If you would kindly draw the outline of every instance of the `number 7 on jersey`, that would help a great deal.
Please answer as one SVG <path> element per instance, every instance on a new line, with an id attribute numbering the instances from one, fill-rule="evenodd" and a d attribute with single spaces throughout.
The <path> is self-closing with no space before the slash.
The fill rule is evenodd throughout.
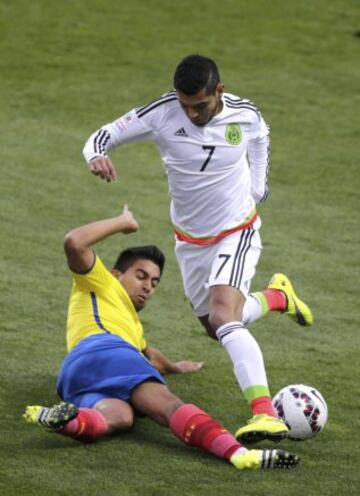
<path id="1" fill-rule="evenodd" d="M 200 170 L 200 171 L 204 171 L 206 167 L 210 161 L 216 147 L 214 146 L 202 146 L 202 149 L 205 150 L 209 150 L 208 155 Z"/>

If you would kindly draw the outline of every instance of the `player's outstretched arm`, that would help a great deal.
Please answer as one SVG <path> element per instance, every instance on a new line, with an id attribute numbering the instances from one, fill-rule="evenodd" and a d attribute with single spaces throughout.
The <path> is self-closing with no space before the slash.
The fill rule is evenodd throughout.
<path id="1" fill-rule="evenodd" d="M 195 372 L 199 370 L 204 366 L 204 362 L 198 362 L 187 360 L 177 362 L 173 362 L 169 359 L 161 352 L 157 349 L 149 346 L 143 351 L 144 354 L 158 371 L 163 374 L 168 373 L 188 373 Z"/>
<path id="2" fill-rule="evenodd" d="M 84 273 L 90 270 L 94 264 L 95 256 L 92 247 L 97 242 L 117 233 L 129 234 L 137 231 L 139 226 L 134 216 L 126 204 L 121 214 L 115 217 L 109 218 L 91 223 L 77 228 L 66 234 L 64 242 L 64 247 L 68 262 L 69 267 L 75 272 Z"/>
<path id="3" fill-rule="evenodd" d="M 117 180 L 117 172 L 108 154 L 111 150 L 123 144 L 138 141 L 151 139 L 151 131 L 149 126 L 144 124 L 143 119 L 139 119 L 136 114 L 136 109 L 133 110 L 118 118 L 114 121 L 104 125 L 90 136 L 86 142 L 83 150 L 83 154 L 91 173 L 109 182 Z"/>

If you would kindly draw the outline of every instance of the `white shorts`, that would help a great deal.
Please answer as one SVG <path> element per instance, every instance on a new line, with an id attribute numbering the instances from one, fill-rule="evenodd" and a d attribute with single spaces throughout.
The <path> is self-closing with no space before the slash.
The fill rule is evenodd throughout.
<path id="1" fill-rule="evenodd" d="M 208 305 L 209 287 L 217 285 L 226 285 L 239 289 L 246 297 L 250 289 L 251 281 L 255 274 L 262 247 L 259 231 L 261 222 L 258 217 L 253 226 L 225 237 L 217 243 L 205 246 L 198 245 L 176 240 L 175 252 L 181 271 L 185 293 L 192 305 L 195 313 L 198 317 L 207 315 L 209 311 Z"/>

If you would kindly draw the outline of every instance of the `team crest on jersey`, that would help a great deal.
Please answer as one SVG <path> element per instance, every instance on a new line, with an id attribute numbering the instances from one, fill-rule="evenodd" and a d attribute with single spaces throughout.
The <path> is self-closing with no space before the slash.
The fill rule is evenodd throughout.
<path id="1" fill-rule="evenodd" d="M 242 133 L 240 128 L 240 124 L 232 123 L 227 125 L 225 133 L 225 137 L 227 142 L 232 145 L 238 145 L 241 143 L 242 137 Z"/>

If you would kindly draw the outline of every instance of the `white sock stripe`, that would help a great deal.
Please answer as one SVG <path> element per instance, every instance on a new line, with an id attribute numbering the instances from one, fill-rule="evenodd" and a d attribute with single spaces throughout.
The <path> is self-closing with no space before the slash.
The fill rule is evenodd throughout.
<path id="1" fill-rule="evenodd" d="M 221 335 L 223 335 L 223 333 L 226 333 L 230 331 L 238 329 L 244 327 L 239 325 L 233 325 L 235 326 L 231 326 L 227 327 L 218 333 Z"/>
<path id="2" fill-rule="evenodd" d="M 243 326 L 243 323 L 240 321 L 232 321 L 227 323 L 222 325 L 222 326 L 217 329 L 217 331 L 220 331 L 228 327 L 229 326 Z"/>
<path id="3" fill-rule="evenodd" d="M 245 328 L 237 328 L 239 329 L 232 330 L 221 336 L 220 341 L 223 346 L 227 345 L 228 344 L 232 341 L 239 339 L 237 338 L 241 338 L 245 331 L 246 332 L 250 332 Z M 234 362 L 234 367 L 236 364 L 236 362 Z"/>
<path id="4" fill-rule="evenodd" d="M 232 323 L 226 324 L 217 329 L 216 334 L 217 337 L 219 341 L 221 341 L 227 336 L 237 331 L 240 331 L 245 328 L 241 322 L 234 322 Z"/>

